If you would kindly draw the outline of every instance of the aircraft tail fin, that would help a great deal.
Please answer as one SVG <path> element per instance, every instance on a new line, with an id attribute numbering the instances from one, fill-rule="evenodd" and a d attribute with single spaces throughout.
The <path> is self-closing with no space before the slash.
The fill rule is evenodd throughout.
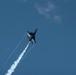
<path id="1" fill-rule="evenodd" d="M 38 27 L 35 31 L 35 35 L 36 33 L 38 29 Z"/>

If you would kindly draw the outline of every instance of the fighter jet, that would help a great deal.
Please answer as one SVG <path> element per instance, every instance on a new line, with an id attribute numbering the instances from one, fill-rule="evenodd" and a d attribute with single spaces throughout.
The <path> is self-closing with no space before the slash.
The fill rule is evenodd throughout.
<path id="1" fill-rule="evenodd" d="M 36 31 L 37 33 L 38 28 L 33 32 L 31 32 L 27 31 L 28 38 L 30 42 L 35 43 L 36 43 L 35 37 Z"/>

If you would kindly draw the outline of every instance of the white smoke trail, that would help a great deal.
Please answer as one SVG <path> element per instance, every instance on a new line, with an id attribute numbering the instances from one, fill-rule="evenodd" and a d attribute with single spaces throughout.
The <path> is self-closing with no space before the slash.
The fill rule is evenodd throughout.
<path id="1" fill-rule="evenodd" d="M 32 49 L 35 45 L 35 43 L 26 53 L 22 59 L 21 62 L 23 61 L 23 60 Z"/>
<path id="2" fill-rule="evenodd" d="M 27 33 L 25 33 L 19 42 L 15 48 L 6 61 L 3 65 L 2 67 L 4 67 L 13 54 L 19 46 L 22 41 L 24 38 L 26 34 Z"/>
<path id="3" fill-rule="evenodd" d="M 5 75 L 11 75 L 14 71 L 22 58 L 26 51 L 30 43 L 31 42 L 29 42 L 23 51 L 18 58 L 14 63 L 13 65 L 12 63 L 12 65 L 8 71 Z"/>

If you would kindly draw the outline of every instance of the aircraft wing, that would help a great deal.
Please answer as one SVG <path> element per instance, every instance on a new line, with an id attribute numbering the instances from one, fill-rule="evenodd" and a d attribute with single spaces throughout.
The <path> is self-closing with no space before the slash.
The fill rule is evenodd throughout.
<path id="1" fill-rule="evenodd" d="M 32 40 L 32 43 L 36 43 L 35 36 Z"/>
<path id="2" fill-rule="evenodd" d="M 32 36 L 28 33 L 27 32 L 28 37 L 30 37 Z"/>

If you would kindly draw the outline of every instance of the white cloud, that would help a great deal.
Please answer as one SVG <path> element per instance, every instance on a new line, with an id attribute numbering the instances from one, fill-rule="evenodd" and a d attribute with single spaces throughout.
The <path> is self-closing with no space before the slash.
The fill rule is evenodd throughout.
<path id="1" fill-rule="evenodd" d="M 57 15 L 54 16 L 55 21 L 60 22 L 61 20 L 61 16 Z"/>
<path id="2" fill-rule="evenodd" d="M 58 6 L 57 7 L 54 3 L 50 2 L 48 2 L 47 1 L 46 6 L 40 5 L 37 3 L 35 4 L 36 10 L 37 10 L 39 14 L 43 15 L 48 18 L 50 18 L 57 22 L 61 21 L 61 16 L 59 15 Z"/>
<path id="3" fill-rule="evenodd" d="M 49 16 L 49 12 L 48 14 L 49 11 L 50 10 L 42 6 L 38 6 L 36 7 L 39 13 L 47 17 Z"/>

